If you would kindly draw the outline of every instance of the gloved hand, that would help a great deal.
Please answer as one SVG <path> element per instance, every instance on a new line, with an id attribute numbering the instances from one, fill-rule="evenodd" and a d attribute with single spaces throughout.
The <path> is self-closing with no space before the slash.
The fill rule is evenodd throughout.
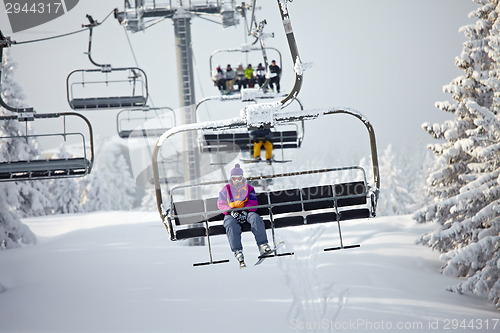
<path id="1" fill-rule="evenodd" d="M 240 222 L 246 222 L 248 214 L 248 212 L 246 211 L 240 211 L 239 217 L 236 219 Z"/>
<path id="2" fill-rule="evenodd" d="M 246 211 L 232 211 L 231 214 L 231 216 L 237 220 L 239 222 L 245 222 L 247 218 L 248 212 Z"/>
<path id="3" fill-rule="evenodd" d="M 240 211 L 233 211 L 229 213 L 231 214 L 231 216 L 237 220 L 239 221 L 240 215 Z"/>

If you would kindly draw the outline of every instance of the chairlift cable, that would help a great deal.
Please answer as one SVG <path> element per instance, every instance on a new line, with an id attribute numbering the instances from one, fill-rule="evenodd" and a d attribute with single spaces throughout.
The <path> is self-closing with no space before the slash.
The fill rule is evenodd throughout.
<path id="1" fill-rule="evenodd" d="M 212 20 L 202 16 L 203 15 L 195 14 L 198 18 L 203 19 L 212 23 L 219 24 L 217 25 L 222 25 L 222 23 L 214 20 Z"/>
<path id="2" fill-rule="evenodd" d="M 131 42 L 127 32 L 125 26 L 123 27 L 128 43 L 129 47 L 133 57 L 136 67 L 140 68 Z M 148 98 L 151 102 L 151 104 L 153 107 L 155 106 L 153 100 L 150 93 L 149 95 L 148 93 Z"/>
<path id="3" fill-rule="evenodd" d="M 17 42 L 18 41 L 12 41 L 12 44 L 20 45 L 24 44 L 40 42 L 59 38 L 68 36 L 82 32 L 89 30 L 92 27 L 87 26 L 83 28 L 82 29 L 67 33 L 53 36 L 39 39 L 30 40 Z M 115 11 L 113 10 L 99 23 L 97 25 L 101 24 L 109 18 L 109 16 Z"/>
<path id="4" fill-rule="evenodd" d="M 90 28 L 87 27 L 82 29 L 68 33 L 54 36 L 39 39 L 24 41 L 19 42 L 15 41 L 12 41 L 12 44 L 20 45 L 24 44 L 40 42 L 58 38 L 64 37 L 82 32 L 86 31 Z"/>
<path id="5" fill-rule="evenodd" d="M 127 32 L 125 27 L 123 27 L 125 35 L 127 39 L 129 47 L 135 63 L 136 67 L 141 67 L 138 64 L 138 62 L 132 45 Z"/>
<path id="6" fill-rule="evenodd" d="M 159 23 L 160 23 L 166 19 L 168 18 L 166 17 L 164 17 L 158 20 L 154 20 L 156 21 L 154 22 L 149 25 L 144 27 L 144 30 L 148 29 L 153 26 Z M 152 20 L 147 23 L 154 21 Z"/>

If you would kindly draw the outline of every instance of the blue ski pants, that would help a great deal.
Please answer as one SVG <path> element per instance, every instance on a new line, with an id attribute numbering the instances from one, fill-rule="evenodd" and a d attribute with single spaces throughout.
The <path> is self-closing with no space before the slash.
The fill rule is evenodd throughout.
<path id="1" fill-rule="evenodd" d="M 230 247 L 233 252 L 243 249 L 241 241 L 241 235 L 242 231 L 240 223 L 234 217 L 229 214 L 224 217 L 224 225 L 228 239 Z M 251 230 L 255 238 L 257 245 L 265 244 L 269 242 L 268 241 L 264 223 L 262 218 L 257 213 L 253 212 L 249 212 L 247 217 L 247 221 L 251 226 Z"/>

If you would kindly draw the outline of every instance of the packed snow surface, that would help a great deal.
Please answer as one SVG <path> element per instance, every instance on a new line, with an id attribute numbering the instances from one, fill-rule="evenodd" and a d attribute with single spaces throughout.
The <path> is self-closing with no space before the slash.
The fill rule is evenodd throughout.
<path id="1" fill-rule="evenodd" d="M 38 245 L 0 252 L 0 332 L 271 332 L 352 331 L 359 332 L 392 331 L 407 332 L 472 331 L 498 332 L 500 328 L 500 314 L 483 299 L 446 292 L 446 287 L 460 281 L 440 274 L 439 254 L 424 246 L 414 245 L 418 236 L 433 229 L 434 225 L 418 225 L 408 216 L 378 218 L 345 222 L 342 229 L 345 245 L 360 244 L 360 248 L 323 252 L 324 248 L 339 246 L 338 229 L 335 223 L 276 230 L 277 241 L 285 241 L 285 251 L 295 251 L 294 256 L 267 259 L 259 266 L 252 266 L 258 256 L 252 234 L 244 233 L 243 241 L 248 268 L 239 269 L 223 235 L 212 238 L 214 260 L 230 259 L 229 263 L 193 268 L 192 263 L 208 261 L 208 252 L 206 246 L 189 246 L 187 241 L 171 242 L 156 212 L 115 211 L 51 216 L 24 219 L 38 237 Z M 473 325 L 464 330 L 460 325 Z"/>

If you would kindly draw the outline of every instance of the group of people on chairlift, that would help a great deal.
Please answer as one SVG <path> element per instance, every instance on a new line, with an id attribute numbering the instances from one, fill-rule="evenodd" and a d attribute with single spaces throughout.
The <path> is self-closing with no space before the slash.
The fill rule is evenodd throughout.
<path id="1" fill-rule="evenodd" d="M 272 60 L 271 65 L 269 65 L 269 71 L 267 72 L 260 62 L 255 70 L 250 63 L 244 69 L 242 64 L 239 64 L 237 68 L 233 69 L 229 63 L 225 70 L 219 65 L 213 74 L 214 85 L 217 86 L 221 93 L 227 94 L 231 94 L 236 91 L 235 84 L 237 87 L 237 91 L 241 91 L 242 88 L 253 88 L 257 86 L 266 90 L 268 88 L 278 93 L 280 92 L 280 84 L 281 68 L 277 65 L 275 60 Z M 269 79 L 268 87 L 264 87 L 267 76 Z"/>

